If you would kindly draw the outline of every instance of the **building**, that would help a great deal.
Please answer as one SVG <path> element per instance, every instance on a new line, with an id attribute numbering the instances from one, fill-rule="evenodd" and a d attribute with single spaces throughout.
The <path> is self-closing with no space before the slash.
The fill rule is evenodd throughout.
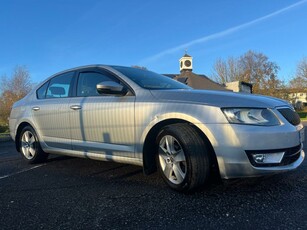
<path id="1" fill-rule="evenodd" d="M 292 92 L 289 93 L 289 101 L 296 107 L 298 107 L 307 106 L 307 93 L 305 92 L 303 92 L 299 90 L 292 89 Z"/>
<path id="2" fill-rule="evenodd" d="M 252 93 L 252 85 L 248 83 L 236 81 L 237 82 L 232 82 L 225 84 L 227 85 L 220 84 L 212 80 L 205 75 L 203 75 L 197 74 L 193 72 L 193 57 L 189 55 L 187 53 L 182 57 L 180 58 L 179 63 L 180 70 L 180 74 L 163 74 L 185 84 L 195 89 L 216 90 L 220 91 L 237 92 Z"/>
<path id="3" fill-rule="evenodd" d="M 235 82 L 230 82 L 226 83 L 226 89 L 232 90 L 233 92 L 237 92 L 252 93 L 252 84 L 241 81 L 233 81 Z"/>

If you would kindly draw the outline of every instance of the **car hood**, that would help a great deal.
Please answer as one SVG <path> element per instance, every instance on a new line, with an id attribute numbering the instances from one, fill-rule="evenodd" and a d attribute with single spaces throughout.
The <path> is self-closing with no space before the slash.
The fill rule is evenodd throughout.
<path id="1" fill-rule="evenodd" d="M 152 95 L 157 99 L 163 101 L 170 101 L 174 102 L 187 103 L 202 104 L 219 107 L 243 107 L 266 108 L 272 108 L 280 106 L 288 106 L 287 102 L 283 100 L 276 98 L 259 95 L 229 92 L 208 90 L 151 90 Z"/>

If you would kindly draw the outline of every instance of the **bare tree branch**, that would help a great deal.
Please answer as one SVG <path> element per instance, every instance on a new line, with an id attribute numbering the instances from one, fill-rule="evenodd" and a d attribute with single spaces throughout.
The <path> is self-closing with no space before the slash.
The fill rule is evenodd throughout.
<path id="1" fill-rule="evenodd" d="M 24 97 L 31 89 L 32 88 L 32 84 L 30 79 L 30 75 L 28 69 L 24 66 L 16 66 L 11 77 L 3 76 L 0 81 L 0 90 L 1 94 L 0 103 L 0 119 L 3 123 L 7 123 L 8 122 L 8 118 L 13 104 L 17 101 Z"/>

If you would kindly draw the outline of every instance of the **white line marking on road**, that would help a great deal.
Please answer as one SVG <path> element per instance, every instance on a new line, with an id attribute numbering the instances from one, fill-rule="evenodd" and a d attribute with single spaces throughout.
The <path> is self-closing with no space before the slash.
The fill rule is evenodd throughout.
<path id="1" fill-rule="evenodd" d="M 6 178 L 19 174 L 25 172 L 38 168 L 43 166 L 46 164 L 41 164 L 43 165 L 38 165 L 30 168 L 19 171 L 14 173 L 5 175 L 0 177 L 0 180 Z"/>

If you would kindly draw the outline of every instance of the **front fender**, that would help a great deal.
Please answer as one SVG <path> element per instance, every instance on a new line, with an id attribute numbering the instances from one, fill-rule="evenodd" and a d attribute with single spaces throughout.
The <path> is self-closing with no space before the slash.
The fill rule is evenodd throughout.
<path id="1" fill-rule="evenodd" d="M 144 144 L 147 137 L 151 131 L 152 130 L 160 124 L 169 124 L 179 122 L 183 122 L 192 124 L 198 128 L 208 139 L 213 147 L 217 142 L 211 131 L 207 128 L 206 124 L 204 124 L 198 119 L 188 114 L 181 113 L 175 112 L 169 112 L 171 113 L 166 113 L 157 115 L 150 121 L 141 134 L 139 143 L 137 146 L 136 150 L 136 154 L 142 159 L 143 155 Z"/>

